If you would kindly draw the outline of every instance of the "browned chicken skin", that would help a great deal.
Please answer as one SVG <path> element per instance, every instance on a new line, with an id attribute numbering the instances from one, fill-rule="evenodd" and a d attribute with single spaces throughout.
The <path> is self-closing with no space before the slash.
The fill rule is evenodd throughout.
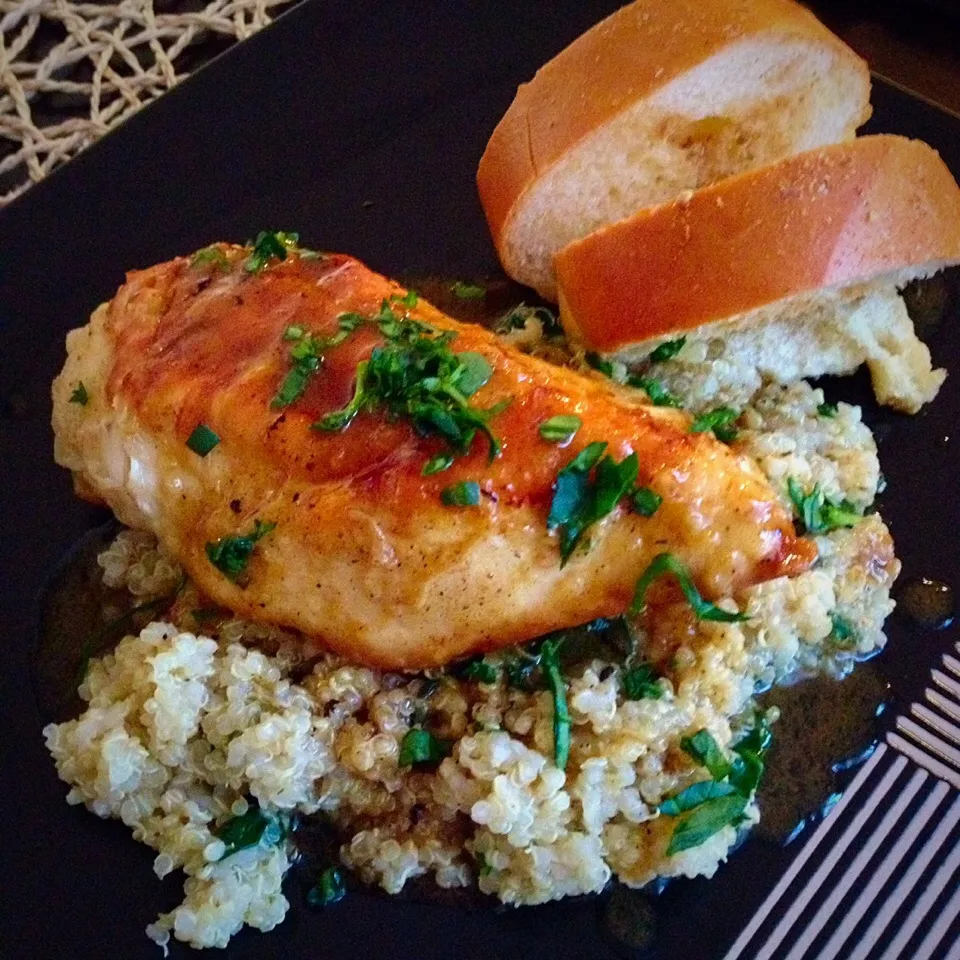
<path id="1" fill-rule="evenodd" d="M 320 337 L 335 334 L 344 311 L 371 317 L 404 290 L 347 256 L 289 257 L 253 274 L 244 268 L 249 250 L 223 245 L 220 258 L 194 265 L 184 257 L 132 274 L 113 300 L 68 337 L 68 362 L 54 386 L 56 459 L 74 472 L 79 492 L 107 503 L 127 525 L 153 531 L 204 593 L 240 615 L 296 628 L 359 662 L 399 670 L 441 665 L 458 656 L 525 641 L 553 630 L 625 611 L 636 581 L 654 556 L 668 550 L 684 561 L 705 597 L 717 599 L 760 580 L 801 571 L 813 560 L 813 545 L 795 537 L 792 522 L 755 465 L 706 434 L 690 434 L 685 414 L 640 404 L 611 384 L 523 355 L 480 327 L 458 323 L 422 301 L 407 309 L 395 299 L 395 311 L 457 335 L 450 349 L 479 353 L 489 362 L 493 376 L 469 400 L 479 409 L 510 401 L 489 423 L 503 450 L 491 463 L 482 433 L 448 470 L 423 477 L 424 463 L 446 449 L 444 442 L 378 410 L 362 412 L 342 432 L 310 429 L 318 419 L 350 402 L 359 365 L 383 339 L 375 323 L 364 323 L 327 351 L 301 398 L 283 409 L 270 405 L 292 364 L 285 332 L 293 325 Z M 622 504 L 593 528 L 565 566 L 561 566 L 557 535 L 546 523 L 557 473 L 593 441 L 605 441 L 616 460 L 638 453 L 640 483 L 659 493 L 664 503 L 651 519 L 631 512 Z M 256 520 L 277 525 L 257 543 L 243 576 L 234 582 L 209 560 L 207 544 L 251 531 Z M 584 424 L 569 445 L 548 442 L 539 435 L 540 424 L 557 414 L 575 414 Z M 461 508 L 442 504 L 441 491 L 463 480 L 480 482 L 481 505 Z M 221 440 L 207 456 L 199 456 L 185 444 L 197 424 L 206 424 Z M 67 401 L 81 380 L 90 397 L 86 406 Z"/>

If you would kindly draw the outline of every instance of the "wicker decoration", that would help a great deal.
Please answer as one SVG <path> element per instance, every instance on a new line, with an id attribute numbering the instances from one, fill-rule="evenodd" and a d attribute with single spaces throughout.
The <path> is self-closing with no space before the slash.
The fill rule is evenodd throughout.
<path id="1" fill-rule="evenodd" d="M 291 0 L 227 0 L 172 2 L 145 0 L 80 4 L 63 0 L 0 0 L 0 206 L 5 204 L 189 74 L 192 70 L 237 40 L 243 40 L 267 25 L 279 8 L 291 6 Z"/>

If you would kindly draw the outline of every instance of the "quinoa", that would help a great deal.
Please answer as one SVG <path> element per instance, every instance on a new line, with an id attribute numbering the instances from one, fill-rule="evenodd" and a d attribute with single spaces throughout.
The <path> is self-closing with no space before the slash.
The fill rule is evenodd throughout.
<path id="1" fill-rule="evenodd" d="M 244 924 L 266 931 L 281 923 L 290 905 L 281 884 L 296 856 L 295 835 L 267 838 L 231 854 L 219 836 L 225 824 L 255 807 L 267 818 L 322 815 L 338 834 L 340 863 L 365 882 L 396 894 L 414 877 L 429 876 L 441 887 L 475 886 L 507 904 L 524 905 L 601 891 L 612 878 L 639 887 L 660 876 L 711 876 L 728 855 L 739 830 L 727 825 L 698 846 L 668 855 L 674 820 L 658 811 L 663 801 L 706 775 L 681 746 L 681 738 L 706 729 L 726 752 L 752 723 L 759 691 L 818 672 L 841 676 L 884 645 L 883 623 L 893 606 L 888 593 L 898 570 L 887 528 L 874 512 L 853 526 L 816 537 L 821 559 L 808 572 L 756 585 L 720 604 L 750 614 L 744 623 L 692 621 L 685 605 L 667 609 L 637 637 L 658 672 L 661 697 L 626 698 L 623 659 L 588 655 L 565 670 L 571 727 L 569 759 L 563 771 L 554 762 L 554 705 L 550 690 L 520 688 L 507 681 L 508 650 L 488 658 L 495 678 L 467 679 L 457 670 L 431 672 L 430 678 L 372 670 L 310 646 L 295 634 L 225 615 L 197 623 L 195 589 L 188 583 L 163 622 L 152 623 L 92 664 L 79 692 L 87 706 L 79 718 L 43 730 L 61 778 L 70 785 L 67 801 L 128 824 L 135 838 L 155 849 L 158 878 L 180 868 L 185 876 L 184 902 L 149 926 L 147 933 L 162 946 L 173 936 L 196 947 L 223 946 Z M 875 444 L 856 407 L 840 404 L 834 417 L 821 415 L 822 391 L 798 384 L 762 387 L 739 416 L 736 449 L 754 458 L 788 505 L 787 478 L 865 509 L 872 505 L 880 478 Z M 181 572 L 148 535 L 125 530 L 98 558 L 106 582 L 140 597 L 162 596 L 176 588 Z M 425 718 L 449 753 L 433 767 L 399 765 L 404 737 Z M 745 812 L 746 828 L 760 816 L 752 799 Z M 532 350 L 542 338 L 513 336 Z"/>

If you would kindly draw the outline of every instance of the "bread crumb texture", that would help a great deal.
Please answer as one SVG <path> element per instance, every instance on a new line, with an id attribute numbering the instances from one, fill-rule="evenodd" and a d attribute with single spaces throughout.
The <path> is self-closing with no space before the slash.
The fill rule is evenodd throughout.
<path id="1" fill-rule="evenodd" d="M 878 403 L 912 414 L 936 397 L 947 371 L 932 368 L 930 352 L 916 334 L 904 302 L 890 279 L 867 286 L 839 291 L 822 291 L 781 301 L 744 315 L 705 325 L 685 333 L 686 342 L 680 353 L 666 362 L 650 365 L 649 354 L 669 336 L 637 344 L 612 356 L 641 372 L 654 373 L 665 385 L 684 397 L 686 407 L 696 413 L 721 404 L 743 408 L 767 382 L 790 383 L 804 377 L 850 374 L 866 363 Z"/>

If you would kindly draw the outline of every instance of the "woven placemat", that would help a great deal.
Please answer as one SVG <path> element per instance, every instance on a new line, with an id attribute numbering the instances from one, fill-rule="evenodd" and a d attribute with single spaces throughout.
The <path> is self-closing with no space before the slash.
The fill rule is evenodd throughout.
<path id="1" fill-rule="evenodd" d="M 60 0 L 0 0 L 0 207 L 8 203 L 31 186 L 234 42 L 242 41 L 267 25 L 280 10 L 293 5 L 294 0 L 224 0 L 184 2 L 153 0 L 77 3 Z"/>

